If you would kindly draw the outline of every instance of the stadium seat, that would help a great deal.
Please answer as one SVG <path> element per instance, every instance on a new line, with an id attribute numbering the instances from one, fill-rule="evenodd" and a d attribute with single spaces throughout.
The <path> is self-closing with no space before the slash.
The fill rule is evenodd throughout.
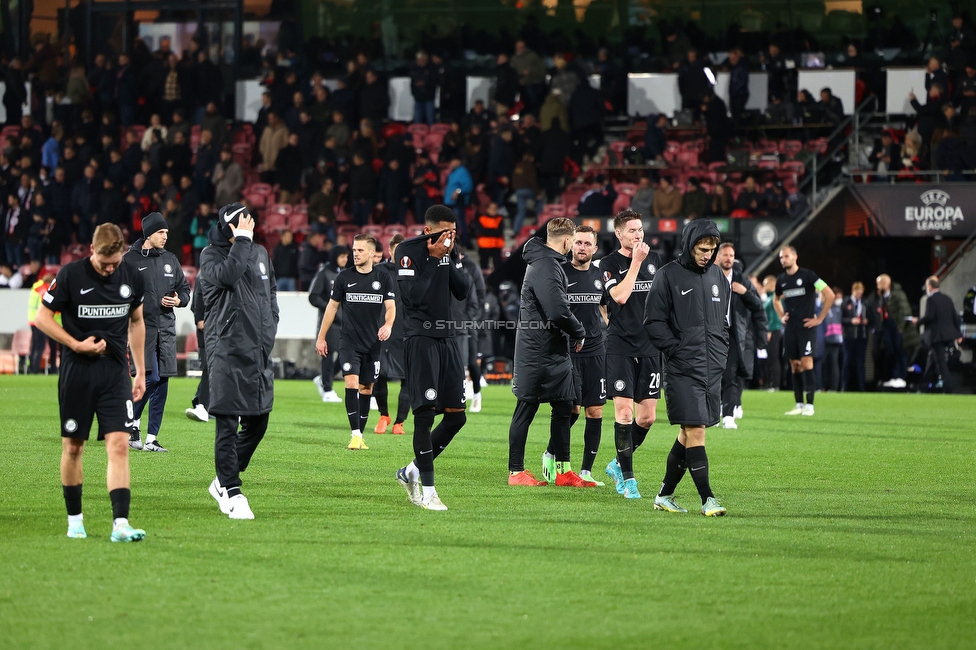
<path id="1" fill-rule="evenodd" d="M 401 136 L 407 132 L 406 127 L 402 122 L 392 122 L 382 126 L 381 135 L 384 140 L 388 140 L 395 137 Z"/>
<path id="2" fill-rule="evenodd" d="M 614 164 L 620 165 L 624 165 L 624 159 L 623 152 L 631 146 L 631 142 L 625 141 L 617 141 L 610 143 L 609 150 L 614 154 Z"/>
<path id="3" fill-rule="evenodd" d="M 629 195 L 624 193 L 620 193 L 615 201 L 613 206 L 612 211 L 615 214 L 630 207 L 632 197 Z"/>
<path id="4" fill-rule="evenodd" d="M 442 136 L 450 131 L 450 124 L 442 123 L 437 123 L 430 126 L 429 130 L 429 134 L 439 134 Z"/>
<path id="5" fill-rule="evenodd" d="M 252 205 L 256 209 L 260 211 L 267 207 L 274 198 L 274 194 L 252 193 L 245 194 L 245 200 Z"/>
<path id="6" fill-rule="evenodd" d="M 803 143 L 798 140 L 785 140 L 780 142 L 779 151 L 780 153 L 790 159 L 794 158 L 796 154 L 803 150 Z"/>
<path id="7" fill-rule="evenodd" d="M 384 235 L 392 236 L 396 234 L 400 234 L 406 237 L 407 230 L 407 226 L 399 224 L 387 224 L 384 229 Z"/>
<path id="8" fill-rule="evenodd" d="M 350 239 L 361 232 L 360 227 L 352 224 L 348 224 L 344 225 L 339 225 L 337 228 L 337 235 L 345 235 L 349 239 Z"/>
<path id="9" fill-rule="evenodd" d="M 805 164 L 801 161 L 794 161 L 792 160 L 781 163 L 781 169 L 790 171 L 796 174 L 797 178 L 802 177 L 805 173 Z"/>
<path id="10" fill-rule="evenodd" d="M 414 224 L 416 225 L 407 226 L 407 237 L 410 238 L 417 237 L 424 234 L 424 225 L 420 224 Z"/>
<path id="11" fill-rule="evenodd" d="M 699 153 L 696 151 L 682 151 L 677 154 L 677 163 L 683 166 L 697 166 L 699 162 Z"/>
<path id="12" fill-rule="evenodd" d="M 777 160 L 773 160 L 760 160 L 757 166 L 761 169 L 776 170 L 780 168 L 780 162 Z"/>
<path id="13" fill-rule="evenodd" d="M 246 191 L 251 194 L 264 194 L 268 195 L 273 194 L 274 191 L 271 185 L 266 183 L 259 183 L 252 184 Z"/>
<path id="14" fill-rule="evenodd" d="M 277 204 L 274 208 L 267 211 L 262 220 L 261 230 L 266 233 L 271 231 L 282 230 L 288 227 L 288 222 L 291 210 L 283 212 L 279 210 Z"/>
<path id="15" fill-rule="evenodd" d="M 820 154 L 821 155 L 827 153 L 828 142 L 826 138 L 818 138 L 809 141 L 805 144 L 806 149 L 812 153 Z"/>
<path id="16" fill-rule="evenodd" d="M 362 233 L 365 234 L 371 235 L 375 238 L 378 238 L 382 236 L 384 232 L 384 226 L 373 224 L 368 224 L 362 227 Z"/>

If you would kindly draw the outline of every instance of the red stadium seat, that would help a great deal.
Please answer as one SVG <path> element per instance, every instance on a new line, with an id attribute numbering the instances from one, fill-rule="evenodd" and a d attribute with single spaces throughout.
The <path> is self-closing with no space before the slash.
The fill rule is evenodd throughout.
<path id="1" fill-rule="evenodd" d="M 407 226 L 407 237 L 410 238 L 417 237 L 424 234 L 424 225 L 420 224 L 413 225 Z"/>
<path id="2" fill-rule="evenodd" d="M 407 232 L 407 226 L 399 224 L 387 224 L 384 229 L 384 235 L 391 236 L 398 234 L 402 235 L 406 238 Z"/>
<path id="3" fill-rule="evenodd" d="M 373 224 L 368 224 L 362 227 L 362 233 L 365 234 L 372 235 L 374 238 L 378 238 L 383 235 L 384 231 L 384 226 Z"/>
<path id="4" fill-rule="evenodd" d="M 444 135 L 450 131 L 450 124 L 442 123 L 437 123 L 430 126 L 429 131 L 430 134 L 437 134 Z"/>
<path id="5" fill-rule="evenodd" d="M 803 150 L 803 143 L 798 140 L 785 140 L 780 142 L 779 149 L 780 153 L 788 158 L 792 158 L 796 156 L 796 154 Z"/>

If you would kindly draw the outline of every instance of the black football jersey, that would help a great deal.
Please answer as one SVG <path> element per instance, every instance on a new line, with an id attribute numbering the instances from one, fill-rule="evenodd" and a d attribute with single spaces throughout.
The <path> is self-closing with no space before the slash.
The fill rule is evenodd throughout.
<path id="1" fill-rule="evenodd" d="M 592 265 L 585 271 L 579 270 L 567 261 L 563 266 L 568 279 L 567 290 L 568 303 L 573 314 L 583 325 L 586 330 L 584 348 L 578 353 L 572 353 L 578 356 L 599 356 L 605 354 L 607 328 L 600 309 L 605 299 L 603 275 L 599 267 Z"/>
<path id="2" fill-rule="evenodd" d="M 608 307 L 609 322 L 607 344 L 607 354 L 641 357 L 655 356 L 657 351 L 650 342 L 643 328 L 643 321 L 646 298 L 657 271 L 664 263 L 660 255 L 650 251 L 642 264 L 631 295 L 624 305 L 617 304 L 608 293 L 622 281 L 630 268 L 631 258 L 624 256 L 618 250 L 603 258 L 598 263 L 603 274 L 604 286 L 607 292 L 606 303 Z"/>
<path id="3" fill-rule="evenodd" d="M 380 344 L 377 335 L 378 329 L 384 324 L 386 311 L 384 300 L 396 300 L 396 289 L 390 274 L 384 270 L 374 266 L 368 274 L 361 273 L 354 267 L 348 268 L 339 273 L 333 284 L 331 299 L 341 303 L 343 311 L 343 318 L 341 334 L 341 348 L 364 352 L 377 348 Z"/>
<path id="4" fill-rule="evenodd" d="M 781 297 L 781 302 L 785 313 L 789 314 L 787 326 L 803 328 L 803 319 L 816 317 L 816 301 L 820 292 L 826 285 L 814 271 L 799 267 L 795 274 L 791 275 L 784 272 L 778 276 L 775 293 Z"/>
<path id="5" fill-rule="evenodd" d="M 80 342 L 91 336 L 105 340 L 109 354 L 121 362 L 127 364 L 128 329 L 131 312 L 144 302 L 144 282 L 138 271 L 128 264 L 120 264 L 112 274 L 106 277 L 96 272 L 88 257 L 68 264 L 62 267 L 43 298 L 43 304 L 52 311 L 61 312 L 63 329 Z M 75 353 L 66 347 L 64 353 L 69 360 Z"/>

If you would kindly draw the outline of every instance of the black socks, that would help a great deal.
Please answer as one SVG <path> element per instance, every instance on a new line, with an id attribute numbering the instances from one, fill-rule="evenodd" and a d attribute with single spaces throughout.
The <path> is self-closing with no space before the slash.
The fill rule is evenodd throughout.
<path id="1" fill-rule="evenodd" d="M 568 401 L 551 402 L 550 439 L 549 450 L 555 457 L 558 462 L 569 462 L 571 457 L 571 443 L 570 439 L 572 407 L 572 403 Z"/>
<path id="2" fill-rule="evenodd" d="M 371 395 L 360 393 L 359 396 L 359 428 L 362 433 L 365 433 L 370 407 L 370 403 Z"/>
<path id="3" fill-rule="evenodd" d="M 625 480 L 634 478 L 632 453 L 633 454 L 632 426 L 630 423 L 624 424 L 615 421 L 614 426 L 614 437 L 617 453 L 616 457 Z"/>
<path id="4" fill-rule="evenodd" d="M 112 505 L 113 519 L 128 519 L 131 496 L 131 492 L 129 488 L 118 488 L 109 492 Z M 80 485 L 79 490 L 80 493 Z"/>
<path id="5" fill-rule="evenodd" d="M 667 458 L 665 476 L 658 496 L 667 496 L 673 494 L 678 484 L 681 480 L 687 468 L 686 457 L 686 448 L 676 439 Z"/>
<path id="6" fill-rule="evenodd" d="M 433 452 L 431 440 L 431 431 L 435 417 L 434 409 L 425 409 L 414 412 L 414 425 L 413 446 L 415 454 L 414 462 L 419 471 L 422 485 L 433 486 L 434 482 Z"/>
<path id="7" fill-rule="evenodd" d="M 806 403 L 813 406 L 816 384 L 815 374 L 813 370 L 805 370 L 802 372 L 803 378 L 803 385 L 806 396 Z"/>
<path id="8" fill-rule="evenodd" d="M 802 404 L 804 401 L 804 377 L 802 372 L 792 372 L 792 384 L 796 404 Z"/>
<path id="9" fill-rule="evenodd" d="M 634 421 L 631 426 L 631 430 L 634 452 L 638 449 L 645 440 L 649 430 L 649 428 L 645 428 L 638 425 L 636 421 Z"/>
<path id="10" fill-rule="evenodd" d="M 78 515 L 82 514 L 82 484 L 70 486 L 63 485 L 63 494 L 68 516 Z"/>
<path id="11" fill-rule="evenodd" d="M 571 414 L 570 419 L 570 427 L 572 428 L 576 423 L 579 419 L 581 414 L 580 412 L 575 412 Z"/>
<path id="12" fill-rule="evenodd" d="M 466 414 L 463 410 L 458 412 L 445 412 L 440 423 L 433 430 L 431 434 L 432 454 L 435 459 L 450 443 L 466 422 Z"/>
<path id="13" fill-rule="evenodd" d="M 380 416 L 389 416 L 388 402 L 389 392 L 388 378 L 384 375 L 380 375 L 374 384 L 372 395 L 376 400 Z"/>
<path id="14" fill-rule="evenodd" d="M 709 497 L 714 496 L 709 484 L 707 455 L 704 446 L 697 447 L 687 447 L 685 455 L 686 463 L 700 496 L 703 505 Z"/>
<path id="15" fill-rule="evenodd" d="M 351 431 L 359 430 L 361 433 L 359 391 L 354 388 L 345 388 L 345 404 Z"/>
<path id="16" fill-rule="evenodd" d="M 398 398 L 398 404 L 396 418 L 394 422 L 396 424 L 402 424 L 405 420 L 409 412 L 410 407 L 409 392 L 402 382 Z"/>
<path id="17" fill-rule="evenodd" d="M 584 448 L 581 466 L 581 471 L 591 471 L 600 445 L 602 424 L 602 418 L 585 418 L 584 441 Z"/>

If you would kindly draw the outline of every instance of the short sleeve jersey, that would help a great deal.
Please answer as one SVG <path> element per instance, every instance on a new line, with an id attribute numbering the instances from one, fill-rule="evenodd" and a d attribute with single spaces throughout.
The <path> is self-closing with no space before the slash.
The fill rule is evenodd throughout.
<path id="1" fill-rule="evenodd" d="M 366 274 L 361 273 L 353 267 L 340 272 L 333 283 L 331 298 L 341 304 L 343 311 L 343 318 L 341 334 L 341 347 L 358 352 L 366 352 L 378 348 L 380 343 L 377 337 L 377 331 L 385 322 L 385 308 L 384 301 L 396 299 L 396 288 L 389 273 L 375 266 Z"/>
<path id="2" fill-rule="evenodd" d="M 775 293 L 780 296 L 784 312 L 790 315 L 786 326 L 802 328 L 804 319 L 816 317 L 816 300 L 818 295 L 827 285 L 814 271 L 799 267 L 795 274 L 791 275 L 784 272 L 778 276 Z"/>
<path id="3" fill-rule="evenodd" d="M 43 298 L 43 304 L 52 311 L 61 312 L 63 329 L 74 338 L 81 341 L 93 336 L 106 342 L 107 348 L 112 357 L 126 365 L 127 361 L 128 328 L 131 313 L 144 302 L 144 282 L 138 271 L 129 264 L 120 264 L 110 276 L 101 276 L 93 267 L 89 257 L 68 264 L 62 267 Z M 64 352 L 66 359 L 70 359 L 76 354 L 66 348 Z"/>
<path id="4" fill-rule="evenodd" d="M 643 321 L 646 298 L 658 269 L 663 266 L 663 261 L 657 253 L 649 252 L 642 264 L 631 295 L 624 305 L 617 304 L 609 294 L 610 290 L 620 284 L 626 276 L 631 264 L 631 258 L 624 256 L 618 250 L 600 260 L 600 268 L 603 273 L 604 286 L 608 294 L 606 298 L 609 320 L 607 344 L 607 354 L 637 357 L 649 357 L 657 355 L 657 351 L 650 342 L 644 330 Z"/>
<path id="5" fill-rule="evenodd" d="M 567 292 L 568 301 L 573 314 L 585 327 L 585 341 L 583 349 L 578 353 L 572 353 L 576 356 L 601 356 L 605 353 L 607 328 L 600 309 L 605 300 L 603 276 L 601 269 L 591 264 L 587 270 L 583 271 L 574 267 L 571 263 L 567 262 L 563 266 L 568 279 Z"/>

